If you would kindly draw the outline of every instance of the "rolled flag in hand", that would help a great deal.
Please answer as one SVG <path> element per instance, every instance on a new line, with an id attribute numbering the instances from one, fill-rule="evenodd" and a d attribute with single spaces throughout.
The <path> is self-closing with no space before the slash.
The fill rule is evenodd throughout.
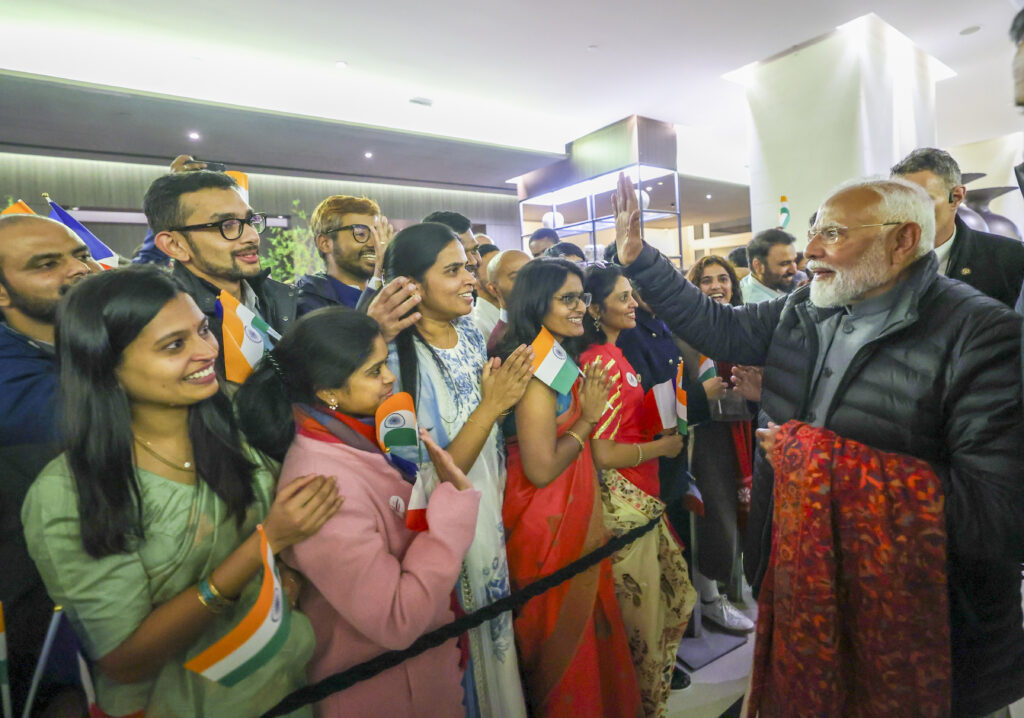
<path id="1" fill-rule="evenodd" d="M 392 395 L 378 407 L 375 417 L 377 428 L 377 440 L 380 447 L 385 453 L 398 446 L 416 446 L 418 442 L 417 429 L 417 422 L 412 396 L 404 391 Z"/>
<path id="2" fill-rule="evenodd" d="M 790 221 L 791 215 L 788 203 L 787 196 L 783 195 L 780 198 L 779 225 L 780 229 L 785 229 Z"/>
<path id="3" fill-rule="evenodd" d="M 49 217 L 63 224 L 74 232 L 87 246 L 93 259 L 105 270 L 113 269 L 118 266 L 119 259 L 116 253 L 73 217 L 44 193 L 43 196 L 49 204 L 51 208 Z"/>
<path id="4" fill-rule="evenodd" d="M 375 416 L 378 444 L 393 464 L 409 477 L 414 477 L 413 486 L 406 512 L 406 525 L 410 530 L 421 531 L 428 529 L 426 513 L 427 504 L 431 493 L 436 485 L 436 476 L 431 472 L 419 471 L 416 464 L 398 456 L 397 451 L 410 455 L 405 449 L 418 447 L 417 421 L 412 396 L 405 392 L 393 394 L 378 407 Z"/>
<path id="5" fill-rule="evenodd" d="M 242 383 L 247 379 L 265 352 L 270 351 L 281 336 L 267 324 L 265 320 L 241 303 L 226 291 L 222 289 L 215 304 L 216 310 L 222 321 L 223 350 L 226 379 L 231 382 Z"/>
<path id="6" fill-rule="evenodd" d="M 577 366 L 545 326 L 543 327 L 531 345 L 535 356 L 532 366 L 534 377 L 540 380 L 561 395 L 568 395 L 577 378 L 581 373 Z"/>
<path id="7" fill-rule="evenodd" d="M 688 402 L 687 393 L 683 387 L 684 373 L 684 363 L 680 361 L 677 371 L 675 386 L 675 405 L 677 425 L 679 433 L 685 436 L 688 432 Z"/>
<path id="8" fill-rule="evenodd" d="M 282 588 L 273 553 L 262 525 L 256 527 L 259 535 L 262 564 L 261 588 L 255 602 L 250 610 L 230 632 L 184 664 L 185 668 L 227 687 L 233 686 L 250 676 L 269 662 L 286 643 L 290 630 L 291 609 Z"/>

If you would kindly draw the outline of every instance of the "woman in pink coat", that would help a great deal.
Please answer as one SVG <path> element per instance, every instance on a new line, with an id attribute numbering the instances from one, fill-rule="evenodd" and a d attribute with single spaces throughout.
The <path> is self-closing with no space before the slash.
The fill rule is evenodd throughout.
<path id="1" fill-rule="evenodd" d="M 422 435 L 440 480 L 427 505 L 427 531 L 415 532 L 405 526 L 413 479 L 402 462 L 382 453 L 375 440 L 374 412 L 391 393 L 395 378 L 385 364 L 389 352 L 374 320 L 344 307 L 333 307 L 308 314 L 268 353 L 236 397 L 239 415 L 250 442 L 275 458 L 284 458 L 278 489 L 313 470 L 336 477 L 339 493 L 346 498 L 342 508 L 315 535 L 283 552 L 285 561 L 303 573 L 307 580 L 299 600 L 314 629 L 317 644 L 309 669 L 312 682 L 391 650 L 406 648 L 423 634 L 454 619 L 450 603 L 464 554 L 473 540 L 480 495 L 444 451 Z M 463 717 L 460 654 L 455 640 L 450 641 L 326 699 L 317 705 L 317 716 Z"/>

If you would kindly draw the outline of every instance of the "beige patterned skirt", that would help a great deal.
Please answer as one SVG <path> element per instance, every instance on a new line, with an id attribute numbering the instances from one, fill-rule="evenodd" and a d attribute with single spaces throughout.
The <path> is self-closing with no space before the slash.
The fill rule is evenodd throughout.
<path id="1" fill-rule="evenodd" d="M 669 530 L 666 520 L 662 515 L 659 525 L 611 557 L 616 591 L 640 688 L 644 712 L 648 718 L 662 718 L 665 714 L 676 654 L 696 600 L 696 593 L 689 579 L 687 566 L 680 547 Z M 663 514 L 664 502 L 641 491 L 614 469 L 600 471 L 604 524 L 613 535 L 620 535 Z"/>

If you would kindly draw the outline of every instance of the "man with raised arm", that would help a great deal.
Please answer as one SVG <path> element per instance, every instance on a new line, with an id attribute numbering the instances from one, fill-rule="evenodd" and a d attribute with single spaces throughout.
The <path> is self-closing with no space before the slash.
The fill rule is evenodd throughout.
<path id="1" fill-rule="evenodd" d="M 897 715 L 909 705 L 939 706 L 938 714 L 984 716 L 1024 696 L 1024 622 L 1021 610 L 1021 563 L 1024 558 L 1024 450 L 1021 399 L 1020 318 L 999 302 L 939 273 L 934 251 L 935 221 L 932 201 L 920 187 L 900 178 L 852 182 L 830 194 L 821 206 L 806 251 L 812 282 L 779 299 L 737 307 L 719 305 L 687 282 L 669 261 L 643 242 L 633 185 L 621 175 L 616 198 L 617 256 L 655 311 L 685 341 L 716 360 L 764 367 L 759 458 L 745 545 L 745 574 L 761 596 L 763 628 L 759 630 L 752 701 L 771 700 L 772 681 L 789 678 L 793 691 L 810 684 L 855 642 L 857 659 L 873 669 L 845 674 L 841 660 L 812 699 L 894 700 L 881 714 Z M 801 437 L 827 447 L 809 459 Z M 805 572 L 824 567 L 831 578 L 807 582 Z M 925 552 L 908 546 L 928 546 L 939 561 L 926 566 Z M 805 534 L 825 541 L 811 550 L 801 543 Z M 898 673 L 922 679 L 914 687 L 892 677 Z M 795 497 L 809 500 L 794 512 Z M 818 622 L 834 632 L 816 633 Z M 808 485 L 821 491 L 807 498 Z"/>

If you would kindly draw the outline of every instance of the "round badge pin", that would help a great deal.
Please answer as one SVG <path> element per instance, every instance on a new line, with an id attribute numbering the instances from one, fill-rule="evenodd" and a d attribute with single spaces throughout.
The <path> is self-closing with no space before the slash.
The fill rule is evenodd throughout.
<path id="1" fill-rule="evenodd" d="M 406 512 L 406 506 L 404 500 L 399 496 L 392 496 L 389 500 L 389 504 L 393 511 L 400 516 L 404 516 Z"/>

